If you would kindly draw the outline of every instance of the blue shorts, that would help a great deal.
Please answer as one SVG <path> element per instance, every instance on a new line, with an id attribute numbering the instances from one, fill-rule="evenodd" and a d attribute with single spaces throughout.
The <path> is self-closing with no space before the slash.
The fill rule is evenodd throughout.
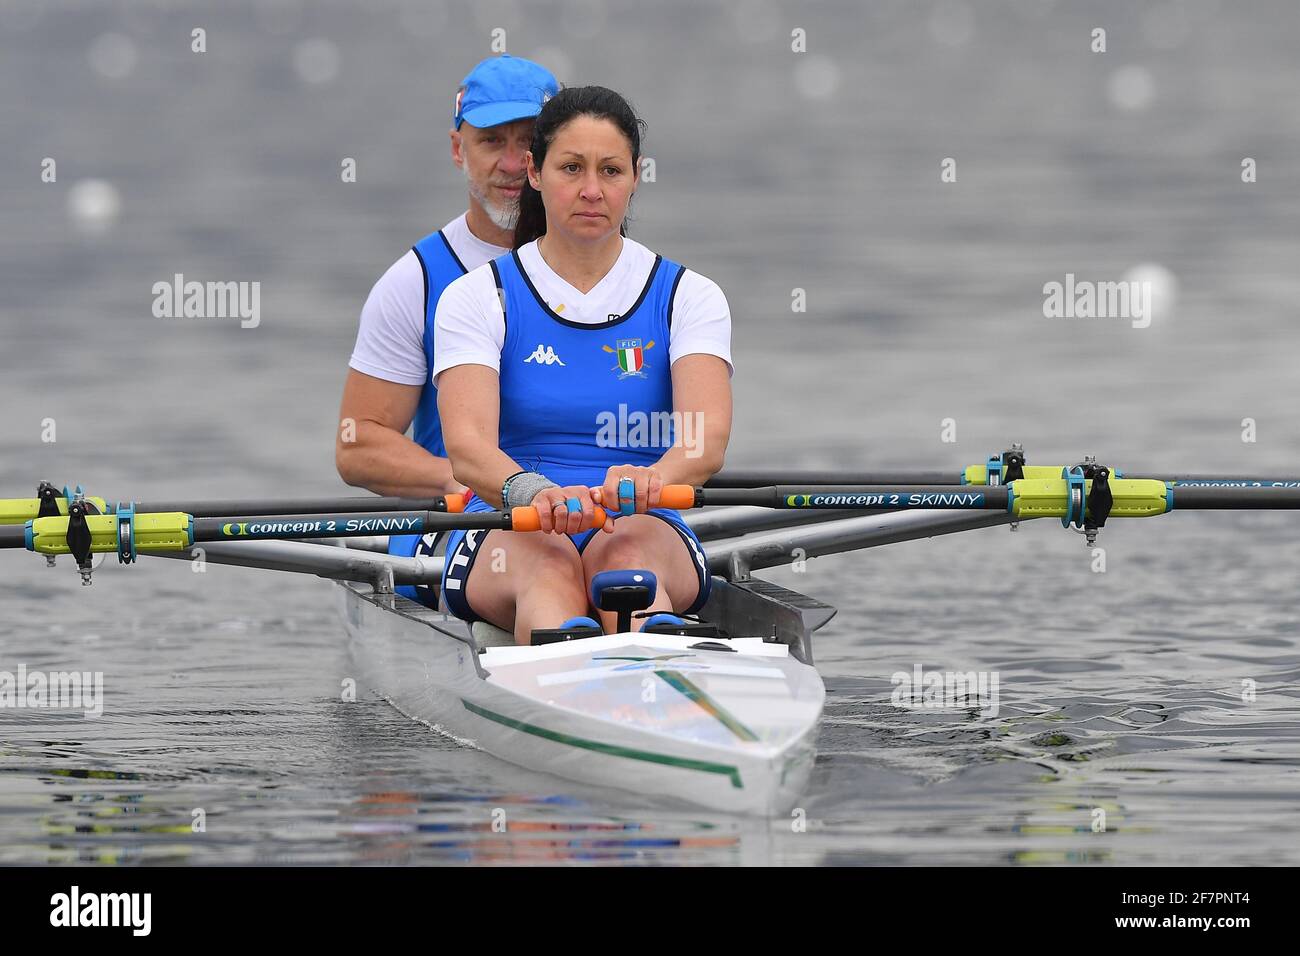
<path id="1" fill-rule="evenodd" d="M 433 557 L 437 552 L 445 535 L 442 531 L 423 535 L 389 535 L 388 554 L 409 557 Z M 437 607 L 437 589 L 427 585 L 401 585 L 394 588 L 396 593 L 431 607 Z"/>
<path id="2" fill-rule="evenodd" d="M 466 582 L 476 560 L 479 545 L 490 532 L 486 530 L 462 531 L 450 531 L 446 537 L 446 559 L 442 582 L 442 593 L 449 611 L 457 617 L 470 623 L 482 620 L 469 605 L 465 597 Z M 692 614 L 698 612 L 708 600 L 711 584 L 708 562 L 701 542 L 677 511 L 670 509 L 652 509 L 646 513 L 667 522 L 679 535 L 690 553 L 699 584 L 697 598 L 684 613 Z M 570 536 L 580 555 L 598 529 L 590 529 Z M 493 511 L 491 506 L 476 496 L 472 496 L 464 509 L 465 513 L 479 513 Z"/>

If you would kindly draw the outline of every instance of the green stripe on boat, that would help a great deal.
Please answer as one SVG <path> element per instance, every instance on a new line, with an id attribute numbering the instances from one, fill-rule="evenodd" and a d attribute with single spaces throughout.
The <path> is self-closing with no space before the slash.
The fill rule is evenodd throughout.
<path id="1" fill-rule="evenodd" d="M 729 776 L 733 788 L 744 789 L 737 767 L 711 762 L 678 757 L 598 742 L 550 730 L 498 714 L 462 699 L 463 706 L 472 713 L 507 727 L 552 741 L 600 753 L 680 768 Z"/>

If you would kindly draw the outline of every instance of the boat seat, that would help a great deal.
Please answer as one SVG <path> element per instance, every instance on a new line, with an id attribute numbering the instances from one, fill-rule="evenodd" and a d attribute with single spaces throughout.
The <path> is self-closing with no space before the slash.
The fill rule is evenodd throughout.
<path id="1" fill-rule="evenodd" d="M 513 634 L 484 621 L 477 621 L 471 625 L 471 634 L 480 649 L 495 646 L 514 646 L 516 642 Z"/>

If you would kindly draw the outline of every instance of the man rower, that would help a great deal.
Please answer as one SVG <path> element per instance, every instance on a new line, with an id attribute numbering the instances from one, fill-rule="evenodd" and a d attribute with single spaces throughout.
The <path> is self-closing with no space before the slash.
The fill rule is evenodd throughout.
<path id="1" fill-rule="evenodd" d="M 586 627 L 614 630 L 615 616 L 591 607 L 587 587 L 595 573 L 618 569 L 649 569 L 659 582 L 650 611 L 670 625 L 702 607 L 709 594 L 708 565 L 700 541 L 676 512 L 657 507 L 663 484 L 703 484 L 723 463 L 732 421 L 730 311 L 717 284 L 623 236 L 627 209 L 639 179 L 642 124 L 623 97 L 603 87 L 568 88 L 547 101 L 536 122 L 512 253 L 452 281 L 435 309 L 439 351 L 433 372 L 446 425 L 446 445 L 457 476 L 476 492 L 466 511 L 533 505 L 546 533 L 453 531 L 448 535 L 442 592 L 450 610 L 465 621 L 487 620 L 527 645 L 534 629 Z M 605 427 L 611 419 L 674 422 L 670 436 Z M 592 532 L 597 506 L 619 516 Z M 699 423 L 688 445 L 685 424 Z"/>
<path id="2" fill-rule="evenodd" d="M 510 250 L 525 173 L 525 156 L 532 139 L 534 120 L 546 99 L 558 92 L 558 82 L 546 68 L 525 59 L 504 55 L 483 60 L 468 73 L 456 94 L 450 137 L 452 160 L 467 178 L 468 210 L 417 243 L 382 275 L 364 303 L 341 404 L 339 433 L 336 440 L 336 468 L 344 482 L 384 495 L 428 497 L 463 491 L 447 459 L 432 373 L 434 365 L 434 322 L 436 306 L 444 288 L 456 278 Z M 432 553 L 433 537 L 399 536 L 390 540 L 390 553 Z M 414 422 L 413 440 L 405 435 Z"/>

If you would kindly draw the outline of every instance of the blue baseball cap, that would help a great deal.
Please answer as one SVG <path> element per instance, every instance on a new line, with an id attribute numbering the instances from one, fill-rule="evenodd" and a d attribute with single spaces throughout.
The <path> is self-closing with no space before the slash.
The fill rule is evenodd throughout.
<path id="1" fill-rule="evenodd" d="M 532 61 L 503 54 L 482 61 L 467 74 L 457 93 L 453 117 L 453 129 L 459 129 L 464 121 L 481 128 L 495 126 L 525 118 L 537 116 L 546 100 L 558 93 L 560 85 L 550 71 Z"/>

